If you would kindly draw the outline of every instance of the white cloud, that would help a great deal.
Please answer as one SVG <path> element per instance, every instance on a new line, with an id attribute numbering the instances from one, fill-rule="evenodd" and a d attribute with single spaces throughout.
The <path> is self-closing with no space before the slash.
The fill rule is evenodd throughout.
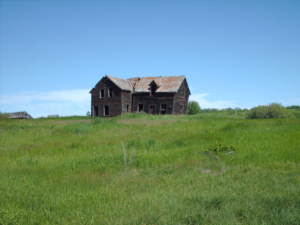
<path id="1" fill-rule="evenodd" d="M 3 112 L 26 111 L 35 117 L 51 115 L 52 114 L 58 114 L 63 116 L 68 115 L 85 115 L 87 111 L 90 111 L 90 98 L 89 89 L 77 89 L 73 90 L 66 90 L 45 92 L 35 93 L 30 93 L 14 95 L 4 95 L 0 96 L 0 103 L 1 107 L 0 110 Z"/>
<path id="2" fill-rule="evenodd" d="M 208 99 L 209 94 L 205 93 L 199 93 L 197 94 L 193 94 L 190 96 L 190 100 L 198 102 L 201 108 L 214 108 L 219 109 L 232 107 L 231 108 L 237 107 L 237 106 L 233 101 L 223 100 L 219 100 L 215 101 L 211 100 Z"/>

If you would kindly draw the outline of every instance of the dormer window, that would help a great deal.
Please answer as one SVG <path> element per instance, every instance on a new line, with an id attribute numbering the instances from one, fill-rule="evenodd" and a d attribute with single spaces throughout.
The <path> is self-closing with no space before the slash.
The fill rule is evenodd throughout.
<path id="1" fill-rule="evenodd" d="M 154 80 L 149 84 L 150 96 L 153 96 L 156 91 L 158 88 L 159 87 L 155 81 Z"/>
<path id="2" fill-rule="evenodd" d="M 113 93 L 111 88 L 109 89 L 108 90 L 108 97 L 112 97 Z"/>
<path id="3" fill-rule="evenodd" d="M 100 89 L 99 93 L 99 97 L 101 98 L 105 98 L 104 97 L 105 94 L 104 89 Z"/>

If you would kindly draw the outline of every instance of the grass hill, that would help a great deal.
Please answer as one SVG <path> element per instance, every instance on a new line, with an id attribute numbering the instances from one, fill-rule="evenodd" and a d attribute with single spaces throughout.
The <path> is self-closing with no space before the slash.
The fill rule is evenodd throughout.
<path id="1" fill-rule="evenodd" d="M 211 112 L 188 116 L 156 116 L 131 114 L 111 119 L 92 119 L 85 117 L 76 117 L 52 119 L 20 120 L 0 119 L 0 225 L 11 224 L 101 224 L 118 225 L 167 224 L 239 225 L 245 224 L 262 225 L 300 225 L 300 118 L 278 119 L 244 119 L 243 113 L 230 112 L 226 113 Z"/>

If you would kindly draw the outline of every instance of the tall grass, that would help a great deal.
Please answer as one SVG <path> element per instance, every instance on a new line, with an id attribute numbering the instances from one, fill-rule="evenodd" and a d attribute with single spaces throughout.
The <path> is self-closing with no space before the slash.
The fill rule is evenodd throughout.
<path id="1" fill-rule="evenodd" d="M 217 114 L 201 113 L 193 116 L 153 116 L 142 114 L 131 114 L 109 119 L 68 118 L 58 119 L 18 120 L 0 120 L 0 224 L 144 224 L 258 224 L 287 224 L 296 225 L 300 224 L 300 138 L 300 119 L 245 120 L 242 114 Z"/>

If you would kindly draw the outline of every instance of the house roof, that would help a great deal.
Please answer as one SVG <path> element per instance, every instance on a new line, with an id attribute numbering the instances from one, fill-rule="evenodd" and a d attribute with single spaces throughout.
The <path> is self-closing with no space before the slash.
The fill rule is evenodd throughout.
<path id="1" fill-rule="evenodd" d="M 117 78 L 110 75 L 106 75 L 105 77 L 109 79 L 111 81 L 122 90 L 130 91 L 134 93 L 145 93 L 150 92 L 150 84 L 154 81 L 157 86 L 158 86 L 156 92 L 165 92 L 163 93 L 169 92 L 173 93 L 177 92 L 180 87 L 182 83 L 186 78 L 185 76 L 170 76 L 148 77 L 138 77 L 126 79 Z"/>
<path id="2" fill-rule="evenodd" d="M 109 75 L 105 76 L 109 79 L 116 85 L 121 89 L 123 90 L 132 91 L 133 89 L 132 85 L 131 84 L 128 80 L 119 78 L 113 77 Z"/>
<path id="3" fill-rule="evenodd" d="M 150 83 L 154 81 L 158 86 L 156 92 L 177 92 L 181 85 L 184 80 L 186 79 L 185 76 L 163 76 L 159 77 L 152 77 L 134 78 L 127 79 L 132 85 L 134 88 L 134 92 L 150 92 L 149 87 Z"/>

